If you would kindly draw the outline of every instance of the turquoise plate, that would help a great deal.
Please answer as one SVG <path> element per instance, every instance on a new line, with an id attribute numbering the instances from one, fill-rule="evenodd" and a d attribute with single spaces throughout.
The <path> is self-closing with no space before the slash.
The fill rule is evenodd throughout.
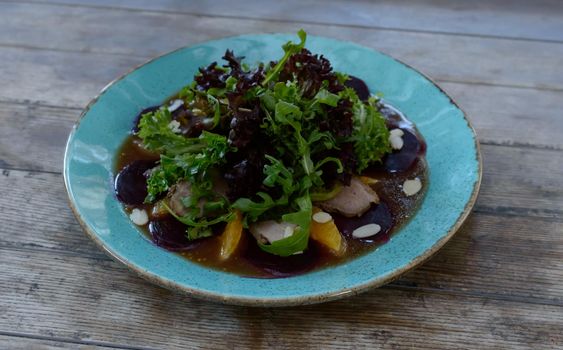
<path id="1" fill-rule="evenodd" d="M 334 69 L 363 78 L 372 92 L 382 92 L 386 101 L 396 107 L 415 123 L 428 143 L 427 158 L 430 171 L 430 183 L 423 204 L 413 219 L 385 244 L 365 255 L 344 264 L 294 277 L 278 279 L 253 279 L 206 268 L 160 248 L 148 241 L 131 222 L 112 190 L 112 171 L 117 150 L 130 131 L 133 119 L 142 109 L 161 103 L 191 81 L 198 68 L 220 59 L 227 48 L 244 57 L 249 64 L 280 58 L 282 54 L 281 45 L 288 40 L 297 39 L 294 35 L 276 34 L 242 35 L 241 36 L 212 41 L 181 49 L 152 60 L 110 84 L 87 107 L 69 137 L 65 153 L 64 178 L 73 211 L 86 232 L 99 246 L 141 276 L 159 285 L 205 299 L 233 304 L 275 306 L 317 303 L 352 295 L 387 283 L 426 260 L 448 241 L 468 216 L 477 196 L 481 177 L 481 159 L 475 133 L 462 111 L 443 91 L 427 78 L 408 66 L 372 49 L 347 42 L 319 37 L 308 37 L 307 46 L 313 53 L 322 53 L 331 61 Z"/>

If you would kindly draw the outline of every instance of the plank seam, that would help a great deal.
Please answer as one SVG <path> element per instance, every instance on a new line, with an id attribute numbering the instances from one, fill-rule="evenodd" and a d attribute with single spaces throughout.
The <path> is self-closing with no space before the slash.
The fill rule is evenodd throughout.
<path id="1" fill-rule="evenodd" d="M 494 293 L 480 292 L 474 292 L 466 290 L 454 289 L 447 289 L 436 287 L 421 287 L 415 284 L 405 281 L 398 280 L 398 281 L 382 286 L 382 288 L 397 290 L 414 291 L 418 291 L 428 293 L 444 294 L 462 297 L 460 296 L 470 297 L 515 303 L 530 304 L 548 306 L 563 307 L 563 302 L 556 300 L 544 298 L 531 297 L 527 297 L 516 295 L 510 295 Z"/>
<path id="2" fill-rule="evenodd" d="M 89 54 L 102 56 L 106 55 L 109 56 L 128 57 L 126 58 L 135 57 L 147 61 L 162 54 L 166 54 L 168 52 L 155 53 L 152 55 L 140 55 L 129 53 L 123 53 L 100 50 L 99 51 L 89 50 L 78 50 L 27 45 L 19 44 L 0 43 L 0 48 L 9 48 L 25 50 L 48 51 L 64 53 Z M 436 82 L 467 85 L 474 85 L 509 88 L 528 90 L 532 90 L 556 92 L 563 92 L 563 88 L 551 86 L 540 86 L 503 83 L 495 83 L 482 81 L 464 80 L 455 80 L 443 78 L 433 78 Z M 1 3 L 7 0 L 0 0 Z M 189 47 L 190 45 L 185 46 Z"/>
<path id="3" fill-rule="evenodd" d="M 441 83 L 445 83 L 463 85 L 474 85 L 483 86 L 498 87 L 515 89 L 530 90 L 546 91 L 555 92 L 563 92 L 563 88 L 552 87 L 546 86 L 537 86 L 521 85 L 513 84 L 495 83 L 478 81 L 464 80 L 455 80 L 447 79 L 441 78 L 443 79 L 432 79 Z"/>
<path id="4" fill-rule="evenodd" d="M 490 206 L 479 204 L 474 207 L 473 211 L 478 213 L 506 217 L 521 217 L 536 218 L 552 222 L 562 222 L 563 216 L 563 211 L 559 210 L 546 209 L 528 208 L 523 208 L 500 206 Z"/>
<path id="5" fill-rule="evenodd" d="M 355 24 L 348 24 L 317 21 L 310 21 L 246 16 L 218 15 L 214 15 L 203 13 L 187 11 L 169 11 L 165 10 L 136 8 L 124 6 L 118 7 L 114 6 L 100 5 L 76 4 L 60 3 L 55 1 L 45 2 L 39 2 L 27 0 L 22 1 L 14 0 L 0 0 L 0 2 L 7 3 L 21 3 L 33 5 L 48 6 L 55 6 L 75 8 L 85 8 L 105 10 L 144 13 L 156 13 L 174 15 L 185 15 L 197 17 L 218 18 L 241 20 L 270 21 L 281 23 L 307 24 L 332 26 L 344 28 L 350 28 L 371 29 L 385 31 L 390 31 L 452 36 L 458 36 L 500 40 L 536 42 L 555 44 L 562 44 L 563 40 L 531 38 L 484 34 L 479 34 L 456 32 L 438 31 L 419 29 L 412 29 L 393 27 L 386 27 Z"/>
<path id="6" fill-rule="evenodd" d="M 3 331 L 0 330 L 0 335 L 9 337 L 39 340 L 49 341 L 63 343 L 81 345 L 87 345 L 99 347 L 104 347 L 113 349 L 128 350 L 157 350 L 154 348 L 140 347 L 125 345 L 116 344 L 102 341 L 82 340 L 77 340 L 68 338 L 60 337 L 55 337 L 32 334 L 26 333 Z"/>
<path id="7" fill-rule="evenodd" d="M 71 106 L 57 105 L 45 103 L 41 101 L 35 101 L 24 99 L 25 100 L 9 99 L 0 99 L 0 104 L 9 105 L 20 105 L 28 107 L 36 107 L 64 109 L 81 111 L 84 110 L 84 107 L 76 106 Z"/>
<path id="8" fill-rule="evenodd" d="M 386 285 L 379 287 L 391 290 L 400 290 L 433 294 L 451 295 L 458 297 L 471 297 L 481 299 L 486 299 L 504 302 L 527 304 L 562 307 L 563 309 L 563 301 L 546 298 L 540 298 L 532 296 L 528 297 L 519 295 L 509 295 L 497 293 L 463 290 L 459 289 L 435 287 L 422 287 L 413 282 L 399 279 Z M 107 263 L 114 263 L 127 273 L 131 272 L 123 266 L 104 254 L 91 255 L 89 254 L 45 247 L 38 249 L 29 249 L 25 246 L 19 247 L 12 245 L 0 245 L 0 250 L 4 250 L 7 248 L 12 251 L 17 251 L 26 253 L 31 251 L 33 252 L 54 253 L 64 256 L 68 256 L 92 260 Z M 122 348 L 125 349 L 132 349 L 137 350 L 137 348 Z"/>
<path id="9" fill-rule="evenodd" d="M 22 44 L 4 43 L 0 43 L 0 47 L 9 48 L 21 49 L 26 50 L 47 51 L 67 53 L 73 53 L 86 54 L 114 56 L 127 57 L 135 57 L 143 59 L 149 59 L 148 56 L 143 55 L 139 55 L 128 53 L 114 52 L 101 50 L 97 50 L 83 49 L 79 50 L 62 48 L 50 47 L 46 47 L 31 45 Z M 0 0 L 0 4 L 1 2 L 4 0 Z"/>

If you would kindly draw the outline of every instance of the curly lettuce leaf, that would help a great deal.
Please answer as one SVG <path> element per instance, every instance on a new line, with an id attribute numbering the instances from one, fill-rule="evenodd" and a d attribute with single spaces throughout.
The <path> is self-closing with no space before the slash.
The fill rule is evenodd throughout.
<path id="1" fill-rule="evenodd" d="M 187 138 L 174 132 L 174 128 L 172 123 L 172 117 L 168 108 L 164 107 L 154 112 L 143 115 L 139 123 L 139 131 L 137 135 L 142 139 L 145 148 L 151 151 L 168 154 L 174 154 L 191 153 L 199 151 L 205 147 L 197 138 Z"/>
<path id="2" fill-rule="evenodd" d="M 352 108 L 353 114 L 353 131 L 348 140 L 354 143 L 354 151 L 357 161 L 357 171 L 360 173 L 372 164 L 381 161 L 384 156 L 392 151 L 389 139 L 389 131 L 385 123 L 385 119 L 377 106 L 378 99 L 374 97 L 370 97 L 366 103 L 360 100 L 354 91 L 350 88 L 346 88 L 340 95 L 344 98 L 348 98 L 353 104 Z"/>

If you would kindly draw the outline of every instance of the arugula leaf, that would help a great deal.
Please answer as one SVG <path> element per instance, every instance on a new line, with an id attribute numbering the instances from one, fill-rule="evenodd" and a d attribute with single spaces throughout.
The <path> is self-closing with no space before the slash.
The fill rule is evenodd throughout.
<path id="1" fill-rule="evenodd" d="M 336 196 L 342 190 L 342 186 L 340 183 L 336 183 L 333 187 L 332 189 L 328 190 L 316 191 L 318 192 L 311 193 L 311 197 L 312 201 L 323 201 L 328 200 Z"/>
<path id="2" fill-rule="evenodd" d="M 336 76 L 339 83 L 343 85 L 349 80 L 349 75 L 346 74 L 342 72 L 334 72 Z"/>
<path id="3" fill-rule="evenodd" d="M 332 107 L 336 107 L 340 98 L 340 96 L 336 94 L 330 93 L 328 90 L 324 89 L 320 89 L 315 96 L 314 99 L 320 103 L 322 103 L 328 105 Z"/>
<path id="4" fill-rule="evenodd" d="M 167 204 L 163 202 L 163 205 L 168 212 L 176 219 L 189 227 L 187 230 L 186 235 L 189 240 L 193 240 L 197 239 L 211 236 L 213 233 L 211 229 L 212 225 L 222 222 L 228 222 L 234 217 L 234 212 L 230 211 L 224 214 L 218 216 L 212 219 L 204 218 L 200 217 L 196 214 L 194 210 L 190 211 L 188 214 L 181 216 L 177 215 Z"/>
<path id="5" fill-rule="evenodd" d="M 301 133 L 301 125 L 297 120 L 302 114 L 301 110 L 296 105 L 283 101 L 276 102 L 275 111 L 275 119 L 278 123 L 290 125 L 294 130 L 293 135 L 296 141 L 298 154 L 301 156 L 301 164 L 306 175 L 311 175 L 314 167 L 309 149 L 309 145 Z"/>
<path id="6" fill-rule="evenodd" d="M 301 100 L 301 92 L 296 82 L 294 81 L 289 81 L 285 82 L 278 82 L 274 85 L 273 92 L 274 96 L 277 100 L 281 100 L 289 102 L 294 104 L 298 104 Z"/>
<path id="7" fill-rule="evenodd" d="M 285 53 L 284 55 L 272 69 L 268 72 L 266 76 L 262 82 L 262 85 L 265 86 L 271 81 L 278 76 L 279 73 L 283 68 L 286 62 L 290 56 L 300 51 L 304 48 L 306 40 L 306 33 L 302 28 L 297 33 L 300 40 L 300 44 L 296 44 L 291 41 L 286 42 L 282 47 Z"/>
<path id="8" fill-rule="evenodd" d="M 308 192 L 301 197 L 295 200 L 299 208 L 299 211 L 283 215 L 282 217 L 282 221 L 298 225 L 292 235 L 286 238 L 268 244 L 258 243 L 261 249 L 269 253 L 281 256 L 289 256 L 295 253 L 301 252 L 306 249 L 308 244 L 312 212 L 312 204 Z"/>
<path id="9" fill-rule="evenodd" d="M 269 187 L 273 187 L 280 184 L 283 190 L 284 194 L 290 194 L 294 192 L 295 186 L 293 176 L 293 171 L 289 169 L 279 160 L 271 156 L 265 155 L 266 159 L 272 163 L 269 165 L 264 165 L 264 173 L 267 177 L 263 180 L 263 184 Z"/>
<path id="10" fill-rule="evenodd" d="M 262 202 L 254 201 L 248 198 L 240 198 L 232 204 L 232 208 L 238 209 L 246 215 L 246 221 L 255 222 L 262 215 L 267 211 L 275 207 L 288 205 L 288 196 L 282 195 L 279 199 L 275 200 L 268 194 L 264 192 L 258 192 L 256 195 L 262 199 Z"/>

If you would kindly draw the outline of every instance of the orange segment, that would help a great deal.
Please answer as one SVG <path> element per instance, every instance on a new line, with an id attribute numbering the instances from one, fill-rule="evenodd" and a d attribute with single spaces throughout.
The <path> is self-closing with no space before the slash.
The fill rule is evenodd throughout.
<path id="1" fill-rule="evenodd" d="M 235 209 L 235 218 L 229 222 L 227 224 L 223 233 L 220 238 L 221 246 L 220 252 L 220 256 L 222 260 L 227 260 L 234 252 L 238 246 L 242 235 L 243 225 L 241 212 Z"/>
<path id="2" fill-rule="evenodd" d="M 343 254 L 346 248 L 346 243 L 334 222 L 335 221 L 331 219 L 330 221 L 324 223 L 320 223 L 313 220 L 311 222 L 311 226 L 310 230 L 311 238 L 324 245 L 330 249 L 337 255 Z M 317 208 L 313 208 L 313 214 L 322 211 Z"/>

